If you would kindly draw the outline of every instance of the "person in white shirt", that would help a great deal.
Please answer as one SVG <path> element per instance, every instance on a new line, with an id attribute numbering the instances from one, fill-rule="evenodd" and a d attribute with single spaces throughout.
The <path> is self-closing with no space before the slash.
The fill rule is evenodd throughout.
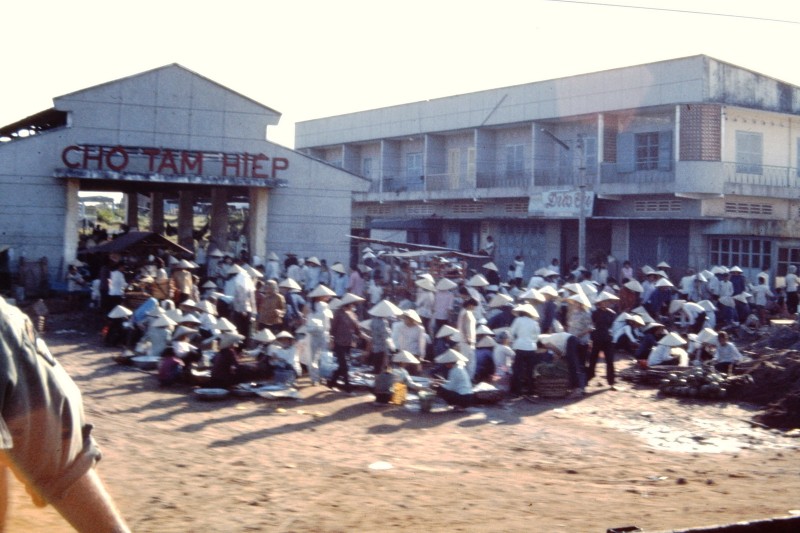
<path id="1" fill-rule="evenodd" d="M 506 331 L 502 331 L 496 335 L 496 343 L 493 349 L 493 358 L 495 365 L 495 374 L 499 380 L 495 385 L 499 388 L 506 389 L 510 386 L 511 374 L 515 353 L 511 346 L 511 337 Z"/>
<path id="2" fill-rule="evenodd" d="M 393 324 L 391 336 L 397 350 L 404 350 L 408 352 L 418 359 L 422 360 L 426 354 L 427 342 L 427 335 L 422 325 L 422 320 L 415 310 L 407 310 L 400 316 L 400 320 Z"/>
<path id="3" fill-rule="evenodd" d="M 686 301 L 681 306 L 681 316 L 683 324 L 687 329 L 688 332 L 697 334 L 705 327 L 706 317 L 705 309 L 698 304 L 690 301 Z"/>
<path id="4" fill-rule="evenodd" d="M 466 364 L 466 368 L 470 378 L 474 378 L 476 365 L 475 352 L 477 322 L 474 313 L 474 309 L 478 306 L 478 302 L 473 298 L 469 297 L 464 302 L 458 316 L 457 324 L 457 328 L 461 336 L 461 341 L 459 345 L 459 350 L 468 360 Z"/>
<path id="5" fill-rule="evenodd" d="M 695 293 L 695 271 L 692 269 L 687 269 L 686 275 L 681 278 L 679 285 L 679 291 L 681 298 L 690 301 L 697 301 L 697 296 Z"/>
<path id="6" fill-rule="evenodd" d="M 320 283 L 321 269 L 321 262 L 315 257 L 311 257 L 306 260 L 303 268 L 305 283 L 304 289 L 309 292 L 315 288 Z"/>
<path id="7" fill-rule="evenodd" d="M 467 361 L 466 357 L 454 349 L 449 349 L 435 359 L 436 363 L 444 365 L 448 371 L 446 381 L 436 381 L 435 384 L 437 395 L 449 404 L 454 406 L 458 409 L 463 409 L 474 404 L 475 400 L 471 380 L 464 366 Z"/>
<path id="8" fill-rule="evenodd" d="M 265 279 L 280 280 L 280 267 L 279 258 L 275 252 L 271 252 L 268 256 L 268 259 L 265 270 Z"/>
<path id="9" fill-rule="evenodd" d="M 674 366 L 688 366 L 688 353 L 684 350 L 680 351 L 676 349 L 674 354 L 673 349 L 681 348 L 688 344 L 685 340 L 675 333 L 669 333 L 663 337 L 658 341 L 657 345 L 652 348 L 647 360 L 648 367 L 665 365 Z"/>
<path id="10" fill-rule="evenodd" d="M 427 279 L 420 279 L 415 282 L 417 288 L 417 292 L 415 302 L 415 308 L 418 315 L 423 320 L 423 325 L 428 333 L 431 333 L 432 324 L 431 324 L 434 313 L 435 291 L 435 286 L 431 280 Z"/>
<path id="11" fill-rule="evenodd" d="M 743 359 L 742 355 L 734 344 L 729 341 L 727 332 L 723 331 L 718 333 L 716 352 L 713 362 L 717 371 L 725 373 L 732 373 L 734 365 Z"/>
<path id="12" fill-rule="evenodd" d="M 540 329 L 538 321 L 538 313 L 531 304 L 523 304 L 515 307 L 513 311 L 517 316 L 510 326 L 509 333 L 512 339 L 512 347 L 515 352 L 510 389 L 512 395 L 519 395 L 532 392 L 533 386 L 533 372 L 536 361 L 537 340 L 540 334 Z"/>
<path id="13" fill-rule="evenodd" d="M 758 279 L 758 284 L 752 286 L 750 291 L 753 296 L 754 306 L 759 317 L 762 325 L 766 325 L 767 321 L 767 309 L 768 299 L 775 297 L 769 288 L 768 281 L 768 276 L 763 274 L 759 274 Z"/>
<path id="14" fill-rule="evenodd" d="M 127 282 L 125 278 L 124 271 L 125 265 L 120 261 L 110 273 L 108 285 L 108 301 L 107 305 L 109 310 L 117 306 L 122 304 L 125 289 L 127 286 Z"/>
<path id="15" fill-rule="evenodd" d="M 785 279 L 786 302 L 788 313 L 791 315 L 795 315 L 798 310 L 798 304 L 800 300 L 798 296 L 798 283 L 799 279 L 796 273 L 798 268 L 794 265 L 789 265 Z"/>
<path id="16" fill-rule="evenodd" d="M 521 288 L 523 280 L 525 264 L 522 255 L 517 255 L 513 263 L 514 269 L 514 276 L 513 283 L 517 288 Z"/>

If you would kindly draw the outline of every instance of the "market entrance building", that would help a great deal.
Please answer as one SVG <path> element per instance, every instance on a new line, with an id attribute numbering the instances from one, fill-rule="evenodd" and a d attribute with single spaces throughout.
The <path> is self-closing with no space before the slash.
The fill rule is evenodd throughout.
<path id="1" fill-rule="evenodd" d="M 178 244 L 192 251 L 197 244 L 193 230 L 195 207 L 201 204 L 208 206 L 208 248 L 228 249 L 228 202 L 241 202 L 249 205 L 246 239 L 249 255 L 265 257 L 268 252 L 314 255 L 334 261 L 348 262 L 352 191 L 367 191 L 369 180 L 267 140 L 267 127 L 279 123 L 280 113 L 179 65 L 173 64 L 55 98 L 53 108 L 0 128 L 0 246 L 13 251 L 12 271 L 17 258 L 47 258 L 51 278 L 56 279 L 78 252 L 79 191 L 123 192 L 127 197 L 127 226 L 138 227 L 139 198 L 149 198 L 150 230 L 164 232 L 164 199 L 178 202 Z"/>

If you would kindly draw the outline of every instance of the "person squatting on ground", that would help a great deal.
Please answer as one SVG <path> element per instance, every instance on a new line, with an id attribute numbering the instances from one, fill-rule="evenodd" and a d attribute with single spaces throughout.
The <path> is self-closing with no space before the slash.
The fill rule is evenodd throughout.
<path id="1" fill-rule="evenodd" d="M 37 338 L 30 320 L 17 308 L 0 299 L 0 438 L 0 494 L 7 498 L 7 467 L 24 483 L 34 502 L 40 506 L 50 504 L 79 532 L 125 532 L 129 531 L 94 468 L 101 455 L 91 434 L 92 426 L 85 422 L 81 394 L 62 366 L 53 358 L 43 340 Z M 0 530 L 4 529 L 7 501 L 0 503 Z"/>

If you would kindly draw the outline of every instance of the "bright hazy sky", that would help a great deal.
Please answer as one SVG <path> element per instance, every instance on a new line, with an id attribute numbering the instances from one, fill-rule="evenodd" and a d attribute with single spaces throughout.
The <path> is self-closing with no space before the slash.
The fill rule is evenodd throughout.
<path id="1" fill-rule="evenodd" d="M 796 59 L 800 29 L 800 2 L 794 0 L 622 0 L 607 3 L 534 0 L 407 0 L 391 2 L 378 0 L 194 1 L 163 0 L 113 1 L 12 1 L 3 5 L 0 32 L 3 48 L 0 58 L 0 124 L 7 124 L 52 106 L 53 97 L 175 62 L 283 113 L 280 125 L 269 129 L 268 139 L 293 148 L 295 123 L 303 120 L 505 86 L 698 54 L 705 54 L 800 86 L 800 68 Z M 645 9 L 641 7 L 712 13 L 716 15 Z M 778 22 L 744 17 L 790 21 Z"/>

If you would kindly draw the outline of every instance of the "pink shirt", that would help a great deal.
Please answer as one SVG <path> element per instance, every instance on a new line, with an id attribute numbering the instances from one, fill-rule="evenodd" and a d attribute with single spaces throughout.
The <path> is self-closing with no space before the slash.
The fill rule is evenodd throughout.
<path id="1" fill-rule="evenodd" d="M 350 275 L 348 286 L 348 292 L 358 296 L 363 296 L 365 288 L 365 284 L 363 279 L 359 273 L 354 270 Z"/>
<path id="2" fill-rule="evenodd" d="M 455 295 L 450 291 L 436 291 L 434 297 L 433 317 L 437 320 L 445 320 L 449 319 L 449 315 L 454 303 Z"/>

